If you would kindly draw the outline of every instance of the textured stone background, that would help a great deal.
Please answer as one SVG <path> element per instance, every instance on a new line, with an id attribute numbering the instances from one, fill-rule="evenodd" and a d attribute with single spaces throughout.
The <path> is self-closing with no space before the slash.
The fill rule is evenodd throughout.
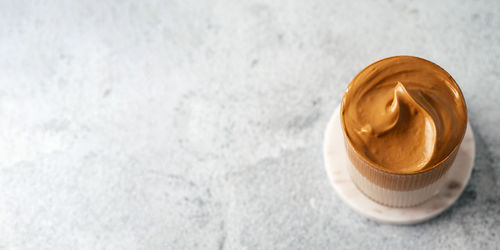
<path id="1" fill-rule="evenodd" d="M 0 249 L 395 249 L 496 249 L 500 243 L 500 1 L 494 1 L 284 1 L 158 1 L 29 1 L 0 1 Z M 454 206 L 436 219 L 414 226 L 394 226 L 379 224 L 357 215 L 338 198 L 329 184 L 323 167 L 322 144 L 324 129 L 347 84 L 357 72 L 375 60 L 398 54 L 417 55 L 434 61 L 450 72 L 463 89 L 469 109 L 470 121 L 476 134 L 477 155 L 471 180 L 465 192 Z"/>

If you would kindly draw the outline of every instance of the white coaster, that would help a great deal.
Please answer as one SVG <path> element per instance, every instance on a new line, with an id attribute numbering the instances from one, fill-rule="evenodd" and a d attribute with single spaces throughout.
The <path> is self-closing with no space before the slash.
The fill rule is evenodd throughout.
<path id="1" fill-rule="evenodd" d="M 406 208 L 398 208 L 388 207 L 375 202 L 366 196 L 353 184 L 346 168 L 346 164 L 351 164 L 348 158 L 344 145 L 344 140 L 339 113 L 340 105 L 335 110 L 327 126 L 324 141 L 324 156 L 326 171 L 332 185 L 340 197 L 353 209 L 360 214 L 378 222 L 393 224 L 415 224 L 433 218 L 448 208 L 456 201 L 463 191 L 468 182 L 473 166 L 475 154 L 475 146 L 473 133 L 469 123 L 467 127 L 466 133 L 453 164 L 447 172 L 442 178 L 446 178 L 445 185 L 443 189 L 436 196 L 417 206 Z"/>

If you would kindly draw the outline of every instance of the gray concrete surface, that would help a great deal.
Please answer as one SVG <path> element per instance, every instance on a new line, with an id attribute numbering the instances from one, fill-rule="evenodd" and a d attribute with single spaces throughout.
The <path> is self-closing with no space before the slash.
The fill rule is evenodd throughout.
<path id="1" fill-rule="evenodd" d="M 228 1 L 0 1 L 0 249 L 498 249 L 500 242 L 500 2 L 496 1 Z M 470 121 L 476 134 L 477 156 L 471 180 L 464 194 L 453 207 L 434 220 L 414 226 L 392 226 L 375 223 L 356 214 L 339 199 L 329 185 L 323 166 L 321 143 L 326 124 L 348 82 L 365 66 L 379 58 L 401 54 L 417 55 L 435 61 L 451 73 L 463 89 L 469 109 Z"/>

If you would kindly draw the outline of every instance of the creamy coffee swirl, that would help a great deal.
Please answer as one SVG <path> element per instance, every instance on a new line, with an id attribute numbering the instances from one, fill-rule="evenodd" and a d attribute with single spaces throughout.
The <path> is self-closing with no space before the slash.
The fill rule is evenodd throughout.
<path id="1" fill-rule="evenodd" d="M 467 120 L 467 113 L 464 99 L 459 88 L 453 78 L 444 70 L 432 62 L 420 58 L 408 56 L 398 56 L 381 60 L 372 64 L 359 73 L 349 85 L 343 98 L 341 112 L 342 122 L 348 141 L 356 152 L 376 167 L 391 173 L 408 174 L 426 171 L 446 159 L 462 139 L 465 132 Z"/>

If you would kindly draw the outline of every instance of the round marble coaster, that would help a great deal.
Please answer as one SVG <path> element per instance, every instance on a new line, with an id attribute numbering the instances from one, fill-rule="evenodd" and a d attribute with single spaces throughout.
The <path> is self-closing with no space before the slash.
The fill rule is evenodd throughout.
<path id="1" fill-rule="evenodd" d="M 351 164 L 345 151 L 343 134 L 340 121 L 339 106 L 334 112 L 327 126 L 324 141 L 324 156 L 326 171 L 332 185 L 340 197 L 353 209 L 360 214 L 376 221 L 384 223 L 395 224 L 415 224 L 433 218 L 448 208 L 456 201 L 463 191 L 469 179 L 472 170 L 475 153 L 475 146 L 473 133 L 469 123 L 467 127 L 466 133 L 455 160 L 452 166 L 442 178 L 445 178 L 446 183 L 444 188 L 437 195 L 423 203 L 414 207 L 404 208 L 398 208 L 388 207 L 375 202 L 367 197 L 357 189 L 357 187 L 353 184 L 347 171 L 346 164 Z"/>

